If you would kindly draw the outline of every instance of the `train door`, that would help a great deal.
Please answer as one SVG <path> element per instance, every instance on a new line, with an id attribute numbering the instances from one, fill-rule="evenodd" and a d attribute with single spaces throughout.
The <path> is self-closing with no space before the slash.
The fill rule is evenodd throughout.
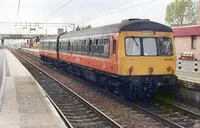
<path id="1" fill-rule="evenodd" d="M 116 35 L 112 35 L 111 38 L 110 43 L 111 41 L 111 48 L 110 46 L 111 55 L 110 53 L 111 59 L 114 63 L 115 62 L 117 61 L 117 36 Z"/>

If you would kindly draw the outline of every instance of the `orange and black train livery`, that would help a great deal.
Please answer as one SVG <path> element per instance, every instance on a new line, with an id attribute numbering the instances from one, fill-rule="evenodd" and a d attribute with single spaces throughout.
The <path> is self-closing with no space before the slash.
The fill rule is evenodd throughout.
<path id="1" fill-rule="evenodd" d="M 173 37 L 173 33 L 171 28 L 162 24 L 145 19 L 129 19 L 121 22 L 121 23 L 103 26 L 80 31 L 76 31 L 68 33 L 64 33 L 56 37 L 47 37 L 41 40 L 40 54 L 43 61 L 50 63 L 68 72 L 79 76 L 87 80 L 98 83 L 101 86 L 109 90 L 122 95 L 127 98 L 135 98 L 151 94 L 156 91 L 159 86 L 173 85 L 177 84 L 176 69 L 176 55 Z"/>

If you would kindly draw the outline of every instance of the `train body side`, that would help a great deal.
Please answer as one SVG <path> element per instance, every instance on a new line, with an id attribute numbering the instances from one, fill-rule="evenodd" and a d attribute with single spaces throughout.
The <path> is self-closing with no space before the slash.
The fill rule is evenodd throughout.
<path id="1" fill-rule="evenodd" d="M 93 55 L 90 53 L 82 54 L 84 53 L 75 54 L 72 52 L 64 52 L 60 51 L 59 54 L 59 59 L 62 61 L 78 65 L 83 66 L 88 68 L 93 69 L 107 73 L 114 74 L 114 75 L 118 75 L 118 67 L 117 54 L 112 54 L 113 52 L 113 39 L 118 39 L 118 33 L 114 33 L 116 34 L 109 34 L 110 47 L 109 48 L 110 54 L 109 52 L 109 57 L 95 56 L 93 53 Z M 117 46 L 118 42 L 118 40 L 116 43 Z M 68 40 L 67 38 L 66 40 Z"/>

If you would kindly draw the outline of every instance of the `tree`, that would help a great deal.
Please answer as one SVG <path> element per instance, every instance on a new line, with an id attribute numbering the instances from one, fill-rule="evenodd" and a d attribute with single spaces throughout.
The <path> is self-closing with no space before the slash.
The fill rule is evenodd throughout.
<path id="1" fill-rule="evenodd" d="M 79 26 L 79 24 L 76 28 L 76 31 L 80 31 L 81 30 Z"/>
<path id="2" fill-rule="evenodd" d="M 88 29 L 92 28 L 91 25 L 86 26 L 82 28 L 84 29 Z"/>
<path id="3" fill-rule="evenodd" d="M 91 25 L 88 25 L 84 27 L 85 26 L 80 27 L 79 24 L 76 29 L 76 31 L 88 29 L 92 28 Z"/>
<path id="4" fill-rule="evenodd" d="M 196 24 L 198 20 L 198 2 L 197 0 L 193 1 L 195 0 L 175 0 L 175 1 L 168 5 L 166 9 L 166 15 L 165 19 L 168 24 L 173 25 L 177 25 L 175 26 L 186 24 Z"/>
<path id="5" fill-rule="evenodd" d="M 84 28 L 84 26 L 80 28 L 83 30 L 92 28 L 91 25 L 86 26 Z"/>

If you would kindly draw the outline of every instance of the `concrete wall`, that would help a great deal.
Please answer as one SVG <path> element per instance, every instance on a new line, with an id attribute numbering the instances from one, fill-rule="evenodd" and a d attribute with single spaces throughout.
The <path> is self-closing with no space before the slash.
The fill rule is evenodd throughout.
<path id="1" fill-rule="evenodd" d="M 177 57 L 180 57 L 180 54 L 184 52 L 194 52 L 195 57 L 199 60 L 200 60 L 200 36 L 197 36 L 197 38 L 196 49 L 192 49 L 191 46 L 191 41 L 192 43 L 191 38 L 191 36 L 187 37 L 175 37 L 175 44 L 177 55 Z"/>
<path id="2" fill-rule="evenodd" d="M 198 7 L 198 24 L 200 24 L 200 0 L 199 0 Z"/>

